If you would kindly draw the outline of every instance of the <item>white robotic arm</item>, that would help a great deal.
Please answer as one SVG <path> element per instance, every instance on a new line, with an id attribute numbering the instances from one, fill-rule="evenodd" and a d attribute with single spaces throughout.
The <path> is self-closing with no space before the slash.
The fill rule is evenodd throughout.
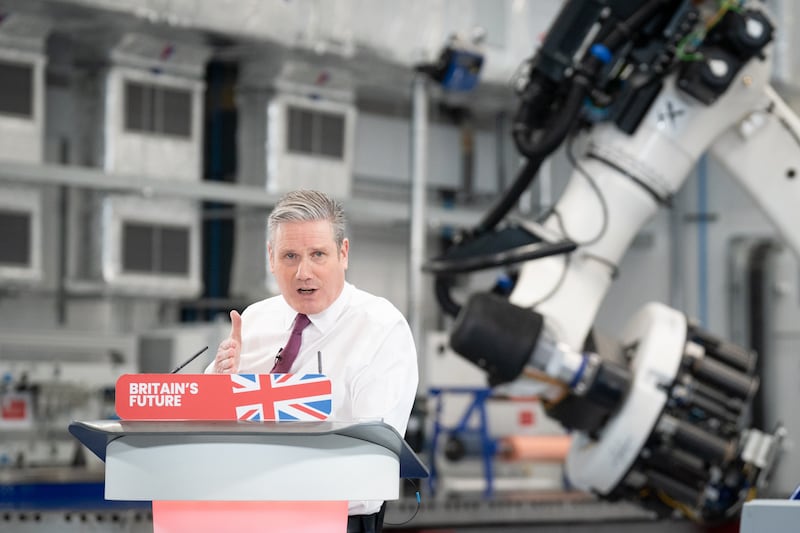
<path id="1" fill-rule="evenodd" d="M 727 519 L 766 478 L 779 453 L 783 430 L 768 432 L 746 427 L 750 404 L 759 385 L 753 353 L 727 343 L 690 324 L 683 314 L 660 304 L 650 304 L 632 318 L 615 353 L 604 353 L 591 343 L 591 326 L 623 254 L 646 221 L 679 189 L 701 155 L 709 150 L 751 193 L 795 250 L 800 253 L 800 192 L 795 175 L 800 163 L 800 122 L 768 85 L 770 70 L 768 55 L 773 26 L 763 12 L 742 2 L 617 1 L 593 12 L 600 3 L 573 1 L 565 5 L 533 63 L 514 133 L 518 146 L 529 162 L 518 181 L 474 232 L 445 257 L 431 263 L 442 305 L 458 316 L 450 339 L 454 350 L 486 370 L 493 385 L 538 392 L 548 403 L 548 413 L 576 434 L 565 466 L 572 484 L 603 496 L 633 499 L 666 510 L 678 509 L 701 523 Z M 576 161 L 567 189 L 539 228 L 520 222 L 521 230 L 544 242 L 520 243 L 515 228 L 494 229 L 545 158 L 572 133 L 582 118 L 588 132 L 586 153 Z M 448 276 L 482 266 L 494 266 L 524 260 L 509 298 L 487 293 L 474 294 L 462 308 L 447 297 Z M 484 242 L 515 242 L 515 247 L 472 254 Z M 581 61 L 576 37 L 597 30 Z M 792 161 L 779 160 L 774 154 L 797 153 Z M 585 116 L 599 113 L 605 119 L 593 122 Z"/>
<path id="2" fill-rule="evenodd" d="M 800 201 L 800 119 L 768 84 L 763 90 L 763 96 L 756 106 L 724 133 L 710 148 L 710 153 L 743 187 L 761 208 L 796 255 L 800 256 L 800 211 L 797 206 Z"/>

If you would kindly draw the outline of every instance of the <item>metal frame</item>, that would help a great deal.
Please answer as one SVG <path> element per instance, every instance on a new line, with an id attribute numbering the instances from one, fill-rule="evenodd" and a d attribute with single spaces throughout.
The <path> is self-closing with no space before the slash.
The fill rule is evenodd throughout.
<path id="1" fill-rule="evenodd" d="M 191 183 L 151 178 L 136 174 L 111 174 L 98 169 L 63 165 L 23 163 L 14 161 L 0 160 L 0 182 L 19 182 L 31 184 L 54 184 L 101 191 L 137 194 L 145 198 L 179 198 L 233 204 L 241 208 L 271 209 L 282 195 L 268 192 L 265 188 L 221 182 L 204 181 Z M 353 221 L 382 221 L 386 223 L 407 223 L 410 219 L 409 206 L 403 203 L 382 200 L 350 198 L 343 201 Z M 438 206 L 428 206 L 426 219 L 429 227 L 436 228 L 444 226 L 471 227 L 484 211 L 478 207 L 471 209 L 449 209 Z"/>

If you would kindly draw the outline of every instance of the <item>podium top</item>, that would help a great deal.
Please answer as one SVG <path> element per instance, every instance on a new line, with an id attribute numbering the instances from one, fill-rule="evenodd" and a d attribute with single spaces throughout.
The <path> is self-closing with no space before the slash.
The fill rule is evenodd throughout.
<path id="1" fill-rule="evenodd" d="M 400 478 L 427 478 L 429 474 L 427 467 L 422 463 L 415 453 L 394 428 L 380 421 L 362 422 L 296 422 L 200 421 L 136 421 L 100 420 L 98 421 L 73 421 L 69 426 L 69 432 L 104 462 L 106 457 L 106 448 L 111 441 L 130 435 L 146 435 L 161 436 L 190 434 L 195 435 L 267 435 L 271 436 L 290 435 L 304 435 L 308 436 L 334 434 L 358 439 L 384 447 L 398 456 L 400 465 Z"/>

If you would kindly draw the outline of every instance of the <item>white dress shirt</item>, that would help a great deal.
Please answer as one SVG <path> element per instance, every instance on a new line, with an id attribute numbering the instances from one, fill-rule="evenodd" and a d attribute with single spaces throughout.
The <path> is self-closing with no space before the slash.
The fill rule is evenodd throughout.
<path id="1" fill-rule="evenodd" d="M 411 330 L 402 313 L 387 300 L 358 289 L 346 282 L 340 296 L 323 312 L 309 316 L 311 323 L 303 330 L 300 350 L 291 368 L 291 373 L 322 373 L 330 378 L 332 386 L 332 410 L 329 420 L 336 421 L 382 420 L 404 435 L 418 386 L 417 354 Z M 238 373 L 269 373 L 274 364 L 277 353 L 287 343 L 297 312 L 290 307 L 282 296 L 275 296 L 249 305 L 242 314 L 242 349 Z M 381 501 L 356 501 L 349 504 L 349 514 L 372 514 L 380 509 Z M 212 362 L 205 372 L 214 371 Z"/>

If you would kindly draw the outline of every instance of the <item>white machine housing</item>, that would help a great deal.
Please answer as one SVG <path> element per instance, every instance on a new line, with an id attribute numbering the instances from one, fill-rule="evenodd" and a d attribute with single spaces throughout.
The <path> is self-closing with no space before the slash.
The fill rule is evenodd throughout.
<path id="1" fill-rule="evenodd" d="M 16 13 L 7 13 L 0 22 L 0 78 L 5 79 L 0 91 L 0 159 L 38 163 L 43 162 L 45 110 L 45 69 L 47 62 L 45 51 L 45 41 L 50 29 L 49 23 L 33 16 Z"/>
<path id="2" fill-rule="evenodd" d="M 201 180 L 204 82 L 205 67 L 210 51 L 203 46 L 178 43 L 141 34 L 125 34 L 110 53 L 110 65 L 105 75 L 104 96 L 103 138 L 100 144 L 103 168 L 110 173 L 139 175 L 170 180 L 197 181 Z"/>
<path id="3" fill-rule="evenodd" d="M 101 262 L 101 278 L 110 286 L 120 290 L 162 297 L 166 295 L 191 297 L 199 294 L 202 289 L 200 261 L 201 249 L 201 232 L 199 210 L 195 203 L 183 200 L 160 200 L 156 202 L 144 198 L 110 195 L 103 199 L 97 226 L 100 230 Z"/>

